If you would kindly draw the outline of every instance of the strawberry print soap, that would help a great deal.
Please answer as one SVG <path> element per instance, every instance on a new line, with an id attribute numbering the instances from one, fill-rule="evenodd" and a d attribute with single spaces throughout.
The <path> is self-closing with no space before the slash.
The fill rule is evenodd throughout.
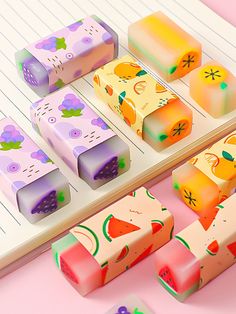
<path id="1" fill-rule="evenodd" d="M 97 188 L 127 171 L 130 166 L 130 155 L 128 145 L 119 138 L 109 127 L 102 118 L 95 113 L 70 87 L 66 87 L 53 94 L 47 96 L 31 106 L 31 118 L 33 126 L 39 133 L 58 154 L 74 173 L 90 185 L 93 189 Z"/>
<path id="2" fill-rule="evenodd" d="M 171 91 L 157 81 L 141 67 L 133 57 L 127 55 L 119 59 L 114 60 L 96 71 L 94 77 L 94 87 L 96 95 L 114 111 L 130 127 L 146 142 L 156 150 L 159 151 L 179 141 L 187 136 L 191 133 L 192 125 L 192 111 Z"/>
<path id="3" fill-rule="evenodd" d="M 236 132 L 234 131 L 205 150 L 191 159 L 191 160 L 174 170 L 172 174 L 174 188 L 178 193 L 187 206 L 201 215 L 204 214 L 204 211 L 214 207 L 235 192 L 236 186 Z"/>
<path id="4" fill-rule="evenodd" d="M 222 203 L 216 206 L 213 211 L 209 208 L 205 215 L 180 232 L 179 234 L 155 254 L 155 267 L 159 282 L 162 284 L 167 291 L 180 301 L 184 301 L 188 296 L 204 286 L 210 281 L 215 278 L 221 273 L 236 262 L 236 230 L 235 232 L 236 220 L 235 210 L 236 204 L 236 193 Z"/>
<path id="5" fill-rule="evenodd" d="M 143 186 L 141 188 L 121 199 L 89 219 L 71 229 L 69 234 L 52 244 L 52 250 L 55 261 L 60 270 L 71 284 L 78 290 L 80 294 L 85 295 L 112 280 L 126 270 L 134 266 L 143 259 L 166 243 L 171 239 L 173 230 L 173 217 L 169 211 L 161 205 L 159 201 L 147 190 Z"/>
<path id="6" fill-rule="evenodd" d="M 201 45 L 198 41 L 185 31 L 166 15 L 160 11 L 158 11 L 130 25 L 128 31 L 128 42 L 130 51 L 145 64 L 150 67 L 167 81 L 171 81 L 184 76 L 194 69 L 200 66 L 202 53 Z"/>
<path id="7" fill-rule="evenodd" d="M 36 222 L 56 211 L 70 202 L 70 195 L 69 184 L 67 180 L 61 173 L 50 158 L 38 147 L 12 119 L 5 118 L 0 121 L 0 182 L 1 190 L 19 211 L 32 223 Z"/>
<path id="8" fill-rule="evenodd" d="M 30 45 L 24 49 L 16 53 L 16 60 L 18 72 L 21 78 L 26 82 L 29 87 L 42 97 L 56 90 L 90 72 L 110 61 L 118 55 L 118 36 L 108 25 L 96 16 L 89 16 L 74 23 Z"/>
<path id="9" fill-rule="evenodd" d="M 190 76 L 190 95 L 198 104 L 200 106 L 215 118 L 217 118 L 232 111 L 236 109 L 236 77 L 228 70 L 216 61 L 210 61 L 192 72 Z"/>

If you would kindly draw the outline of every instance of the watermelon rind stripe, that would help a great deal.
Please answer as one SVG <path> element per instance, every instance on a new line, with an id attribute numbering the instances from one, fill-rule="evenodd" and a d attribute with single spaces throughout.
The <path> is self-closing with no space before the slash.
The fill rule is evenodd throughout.
<path id="1" fill-rule="evenodd" d="M 170 241 L 173 237 L 174 226 L 173 226 L 170 233 Z"/>
<path id="2" fill-rule="evenodd" d="M 174 237 L 181 242 L 184 246 L 190 250 L 190 248 L 188 244 L 184 239 L 177 235 Z"/>
<path id="3" fill-rule="evenodd" d="M 148 197 L 154 200 L 155 200 L 155 197 L 148 191 L 150 190 L 146 190 L 146 193 Z"/>
<path id="4" fill-rule="evenodd" d="M 179 294 L 169 286 L 162 278 L 158 276 L 158 279 L 159 281 L 166 290 L 175 297 Z"/>
<path id="5" fill-rule="evenodd" d="M 150 222 L 157 222 L 160 223 L 163 227 L 164 225 L 164 223 L 162 221 L 158 220 L 153 220 Z"/>
<path id="6" fill-rule="evenodd" d="M 93 254 L 91 255 L 96 256 L 97 252 L 98 254 L 99 248 L 99 241 L 97 236 L 94 231 L 87 227 L 88 226 L 81 225 L 76 226 L 82 228 L 86 230 L 92 234 L 95 240 L 96 244 L 96 248 Z"/>
<path id="7" fill-rule="evenodd" d="M 213 253 L 208 249 L 206 250 L 209 255 L 214 256 L 217 254 L 215 253 Z"/>
<path id="8" fill-rule="evenodd" d="M 112 240 L 108 235 L 106 230 L 107 226 L 107 225 L 109 221 L 113 216 L 114 215 L 109 215 L 105 220 L 103 224 L 102 231 L 103 229 L 103 233 L 106 239 L 110 242 L 112 242 Z"/>

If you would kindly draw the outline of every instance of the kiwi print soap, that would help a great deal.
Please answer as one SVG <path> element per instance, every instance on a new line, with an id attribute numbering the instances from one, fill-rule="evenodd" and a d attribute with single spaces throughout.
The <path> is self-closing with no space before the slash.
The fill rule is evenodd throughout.
<path id="1" fill-rule="evenodd" d="M 34 127 L 57 153 L 76 175 L 78 175 L 94 189 L 115 178 L 129 169 L 130 163 L 130 155 L 128 145 L 124 142 L 114 133 L 100 116 L 96 113 L 68 86 L 53 94 L 47 96 L 31 106 L 31 119 Z"/>
<path id="2" fill-rule="evenodd" d="M 56 90 L 103 65 L 117 56 L 118 50 L 118 36 L 108 25 L 97 17 L 93 15 L 80 20 L 32 44 L 16 53 L 16 60 L 18 72 L 22 79 L 26 82 L 29 87 L 35 91 L 38 95 L 42 97 Z"/>
<path id="3" fill-rule="evenodd" d="M 69 183 L 49 157 L 37 146 L 13 120 L 9 118 L 0 119 L 0 184 L 1 190 L 19 211 L 32 223 L 36 222 L 61 208 L 70 202 L 70 196 Z"/>

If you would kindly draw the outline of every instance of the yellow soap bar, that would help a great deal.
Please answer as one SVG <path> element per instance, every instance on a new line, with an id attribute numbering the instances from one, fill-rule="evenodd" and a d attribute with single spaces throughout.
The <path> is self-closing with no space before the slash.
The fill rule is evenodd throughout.
<path id="1" fill-rule="evenodd" d="M 130 25 L 128 31 L 129 49 L 141 60 L 168 81 L 172 81 L 185 75 L 201 64 L 201 44 L 189 34 L 180 27 L 163 13 L 159 11 L 142 19 Z"/>

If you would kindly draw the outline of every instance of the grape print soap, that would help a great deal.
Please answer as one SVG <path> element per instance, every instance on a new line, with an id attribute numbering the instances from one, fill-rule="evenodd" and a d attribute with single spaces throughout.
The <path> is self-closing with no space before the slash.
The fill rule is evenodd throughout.
<path id="1" fill-rule="evenodd" d="M 180 301 L 184 301 L 188 296 L 204 286 L 210 281 L 215 278 L 221 273 L 236 262 L 236 217 L 235 213 L 236 203 L 236 193 L 217 206 L 213 210 L 210 207 L 205 215 L 180 232 L 179 234 L 155 254 L 155 268 L 159 281 L 167 291 Z"/>
<path id="2" fill-rule="evenodd" d="M 0 189 L 19 211 L 32 223 L 36 222 L 56 211 L 70 202 L 70 196 L 69 183 L 52 161 L 25 133 L 11 118 L 5 118 L 0 121 Z"/>
<path id="3" fill-rule="evenodd" d="M 123 121 L 135 131 L 138 136 L 139 136 L 156 150 L 159 151 L 175 143 L 184 138 L 191 133 L 192 127 L 192 111 L 172 92 L 157 81 L 141 67 L 133 57 L 126 55 L 119 59 L 114 60 L 96 71 L 94 77 L 94 88 L 98 97 L 105 103 L 116 113 L 120 116 Z"/>
<path id="4" fill-rule="evenodd" d="M 58 91 L 45 97 L 31 106 L 31 119 L 34 127 L 71 169 L 75 174 L 85 181 L 94 189 L 115 178 L 128 170 L 130 166 L 130 155 L 128 145 L 119 138 L 109 127 L 102 118 L 95 113 L 70 87 L 66 87 Z"/>
<path id="5" fill-rule="evenodd" d="M 16 53 L 16 61 L 18 72 L 22 79 L 26 82 L 29 87 L 35 91 L 38 95 L 42 97 L 56 90 L 90 72 L 110 61 L 117 56 L 118 50 L 118 36 L 108 25 L 96 16 L 89 16 L 74 23 L 30 45 L 24 49 Z"/>
<path id="6" fill-rule="evenodd" d="M 131 193 L 82 223 L 71 229 L 69 234 L 52 244 L 52 250 L 55 261 L 58 267 L 67 279 L 83 296 L 96 289 L 102 286 L 116 277 L 126 270 L 134 266 L 143 259 L 169 241 L 172 237 L 174 221 L 170 212 L 147 190 L 143 186 L 137 190 Z"/>

